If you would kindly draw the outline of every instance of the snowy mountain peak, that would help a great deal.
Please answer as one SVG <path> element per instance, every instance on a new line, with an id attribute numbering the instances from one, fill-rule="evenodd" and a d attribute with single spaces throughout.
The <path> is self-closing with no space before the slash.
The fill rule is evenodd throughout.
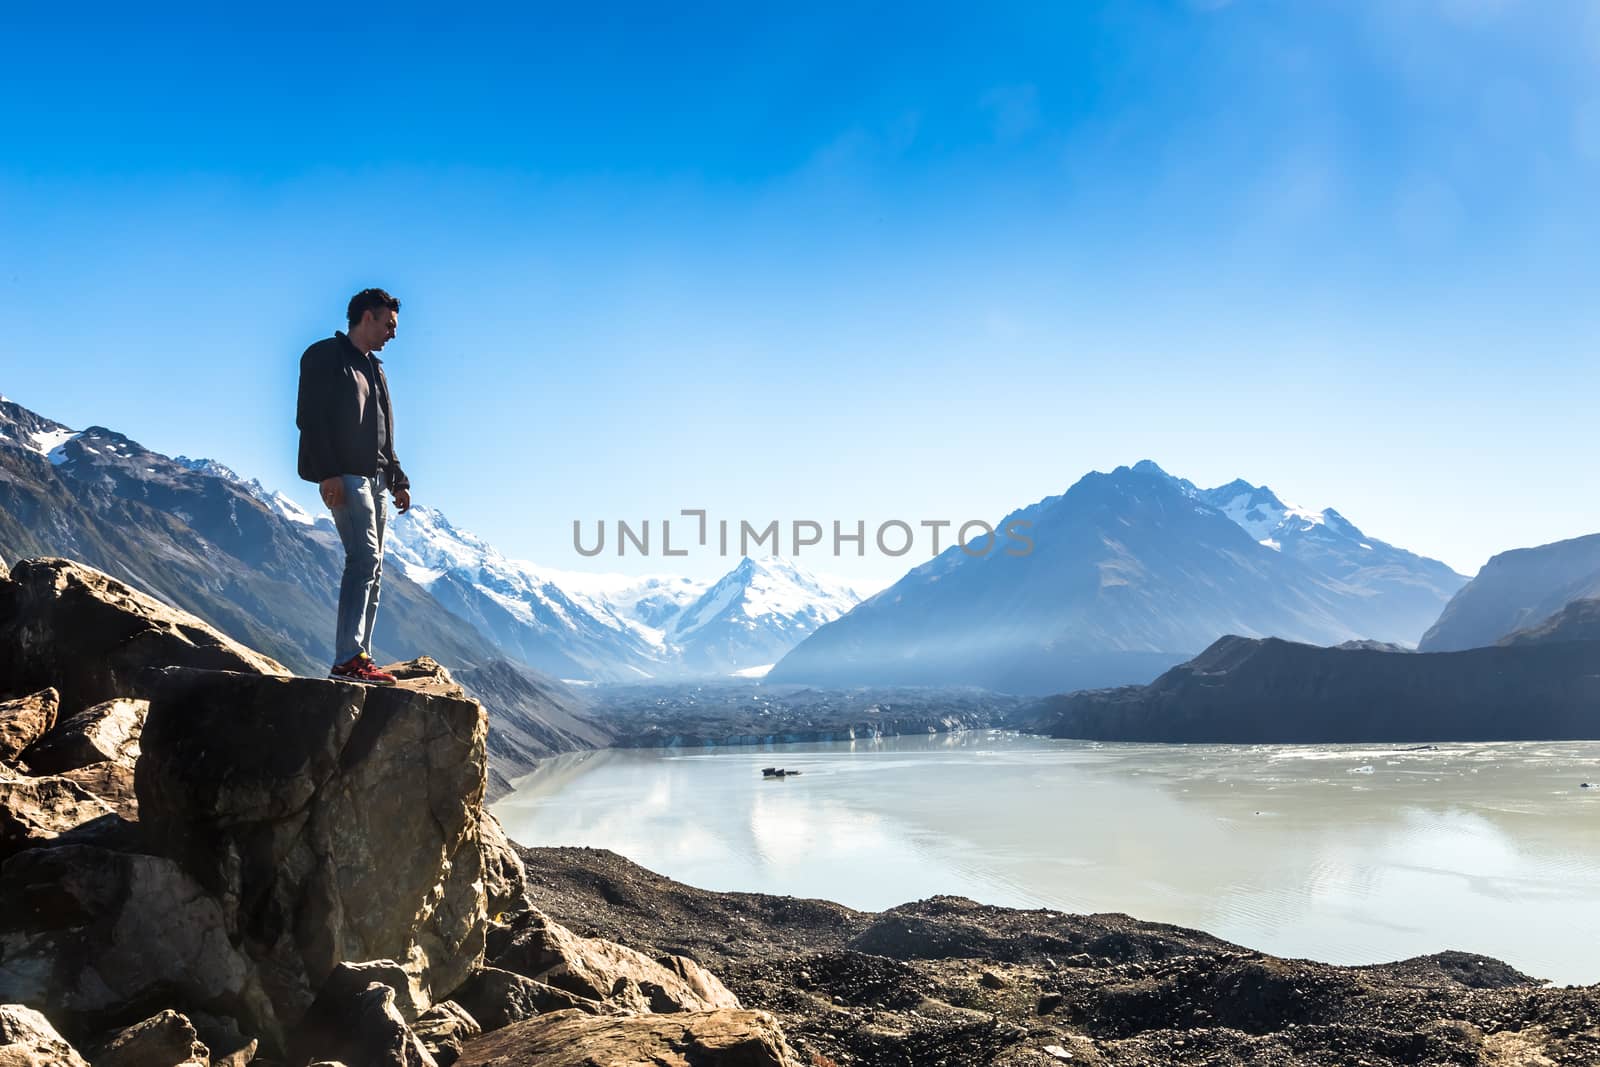
<path id="1" fill-rule="evenodd" d="M 194 472 L 245 485 L 244 481 L 234 470 L 215 460 L 207 458 L 192 458 L 180 455 L 174 458 L 174 462 Z"/>
<path id="2" fill-rule="evenodd" d="M 1265 486 L 1254 486 L 1240 478 L 1228 484 L 1197 493 L 1197 498 L 1222 512 L 1259 542 L 1271 548 L 1280 548 L 1284 532 L 1300 532 L 1325 522 L 1323 514 L 1282 501 L 1271 489 Z"/>

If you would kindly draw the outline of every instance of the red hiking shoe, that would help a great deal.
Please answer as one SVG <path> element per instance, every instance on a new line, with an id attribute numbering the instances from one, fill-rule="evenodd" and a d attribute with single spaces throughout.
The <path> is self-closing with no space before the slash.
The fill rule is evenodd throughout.
<path id="1" fill-rule="evenodd" d="M 378 669 L 370 657 L 364 653 L 359 653 L 347 662 L 333 666 L 330 670 L 329 677 L 333 679 L 376 685 L 395 685 L 397 680 L 395 676 Z"/>

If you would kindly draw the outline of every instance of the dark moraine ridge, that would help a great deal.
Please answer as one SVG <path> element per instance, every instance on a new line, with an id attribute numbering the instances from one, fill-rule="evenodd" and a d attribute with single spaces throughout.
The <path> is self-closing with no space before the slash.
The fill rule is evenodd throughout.
<path id="1" fill-rule="evenodd" d="M 1165 673 L 1149 685 L 1077 692 L 1045 699 L 1021 714 L 1027 727 L 1059 738 L 1176 743 L 1305 743 L 1522 740 L 1586 740 L 1600 738 L 1600 642 L 1548 640 L 1446 653 L 1399 653 L 1359 647 L 1327 648 L 1284 641 L 1230 636 L 1219 640 L 1198 657 Z"/>

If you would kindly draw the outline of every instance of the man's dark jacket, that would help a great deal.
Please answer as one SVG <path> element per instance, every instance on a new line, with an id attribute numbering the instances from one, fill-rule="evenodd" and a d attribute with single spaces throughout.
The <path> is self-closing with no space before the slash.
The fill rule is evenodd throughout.
<path id="1" fill-rule="evenodd" d="M 296 424 L 300 431 L 298 473 L 305 481 L 318 482 L 339 475 L 374 476 L 383 469 L 389 489 L 409 489 L 409 482 L 394 451 L 394 419 L 381 359 L 361 353 L 342 331 L 309 347 L 301 358 Z M 386 432 L 380 457 L 380 409 Z M 368 395 L 368 403 L 362 404 L 363 391 Z"/>

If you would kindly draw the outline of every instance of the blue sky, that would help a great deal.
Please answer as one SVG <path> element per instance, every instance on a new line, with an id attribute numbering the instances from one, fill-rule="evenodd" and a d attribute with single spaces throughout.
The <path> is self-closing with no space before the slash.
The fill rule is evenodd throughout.
<path id="1" fill-rule="evenodd" d="M 994 519 L 1099 470 L 1147 457 L 1206 486 L 1241 476 L 1306 506 L 1334 506 L 1371 533 L 1473 572 L 1492 552 L 1600 530 L 1595 421 L 1600 310 L 1600 5 L 1550 0 L 843 5 L 772 14 L 755 5 L 478 11 L 455 22 L 399 7 L 365 21 L 288 7 L 227 23 L 207 9 L 142 19 L 78 8 L 70 25 L 23 9 L 0 14 L 0 392 L 74 427 L 108 424 L 162 452 L 212 456 L 315 504 L 294 471 L 293 395 L 299 351 L 339 326 L 349 293 L 375 283 L 403 299 L 400 334 L 385 352 L 413 494 L 514 555 L 557 568 L 718 574 L 732 559 L 581 558 L 572 550 L 572 520 L 657 520 L 695 506 L 732 521 Z M 800 559 L 839 575 L 886 581 L 920 559 Z"/>

